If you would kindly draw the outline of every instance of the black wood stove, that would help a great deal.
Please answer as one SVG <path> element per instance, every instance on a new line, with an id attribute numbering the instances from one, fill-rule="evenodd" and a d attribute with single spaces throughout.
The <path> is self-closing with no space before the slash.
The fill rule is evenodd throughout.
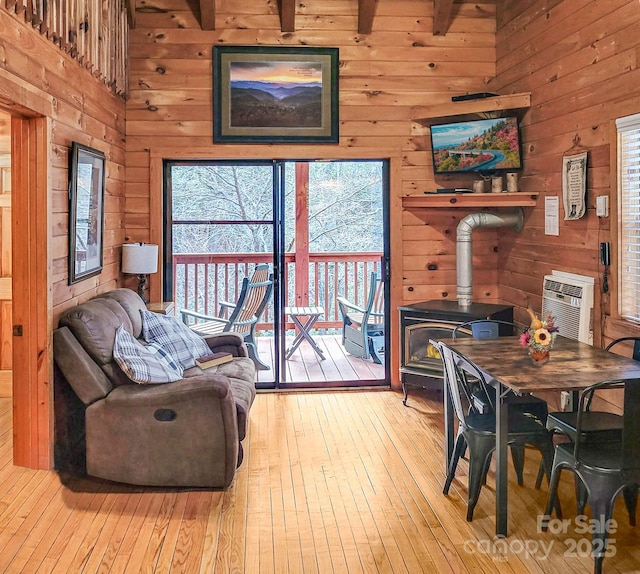
<path id="1" fill-rule="evenodd" d="M 406 404 L 409 386 L 431 389 L 442 389 L 442 365 L 439 355 L 434 347 L 428 343 L 430 339 L 448 339 L 456 325 L 472 320 L 481 319 L 491 319 L 513 322 L 513 306 L 507 305 L 483 303 L 473 303 L 468 307 L 460 307 L 456 301 L 440 300 L 432 300 L 399 307 L 400 315 L 400 375 Z"/>

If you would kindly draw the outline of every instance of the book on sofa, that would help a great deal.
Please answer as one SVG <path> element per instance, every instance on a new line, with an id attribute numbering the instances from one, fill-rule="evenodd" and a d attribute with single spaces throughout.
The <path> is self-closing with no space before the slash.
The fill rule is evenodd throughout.
<path id="1" fill-rule="evenodd" d="M 202 369 L 206 369 L 215 366 L 228 362 L 229 362 L 233 359 L 233 355 L 228 352 L 219 352 L 211 354 L 200 357 L 195 360 L 196 364 Z"/>

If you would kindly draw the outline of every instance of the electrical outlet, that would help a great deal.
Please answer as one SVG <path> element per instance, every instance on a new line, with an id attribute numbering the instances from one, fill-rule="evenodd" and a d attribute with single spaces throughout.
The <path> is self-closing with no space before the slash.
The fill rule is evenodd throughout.
<path id="1" fill-rule="evenodd" d="M 566 411 L 571 410 L 571 393 L 566 391 L 562 391 L 561 394 L 561 409 L 562 411 Z"/>

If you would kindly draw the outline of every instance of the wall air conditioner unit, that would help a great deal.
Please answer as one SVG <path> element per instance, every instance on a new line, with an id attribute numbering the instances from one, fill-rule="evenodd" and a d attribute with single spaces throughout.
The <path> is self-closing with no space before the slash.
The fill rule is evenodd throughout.
<path id="1" fill-rule="evenodd" d="M 542 299 L 542 318 L 546 318 L 550 314 L 555 317 L 555 323 L 559 330 L 559 335 L 592 345 L 593 341 L 592 315 L 594 302 L 594 279 L 590 277 L 553 270 L 551 275 L 546 275 L 544 279 Z"/>

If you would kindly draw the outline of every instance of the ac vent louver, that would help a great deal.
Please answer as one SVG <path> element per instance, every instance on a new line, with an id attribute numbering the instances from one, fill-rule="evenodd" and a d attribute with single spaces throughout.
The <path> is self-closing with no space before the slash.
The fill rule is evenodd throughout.
<path id="1" fill-rule="evenodd" d="M 553 270 L 552 275 L 545 276 L 542 301 L 542 314 L 544 318 L 549 314 L 555 317 L 555 322 L 559 329 L 559 335 L 590 344 L 592 344 L 593 338 L 592 317 L 594 293 L 594 279 L 590 277 L 557 271 Z"/>

